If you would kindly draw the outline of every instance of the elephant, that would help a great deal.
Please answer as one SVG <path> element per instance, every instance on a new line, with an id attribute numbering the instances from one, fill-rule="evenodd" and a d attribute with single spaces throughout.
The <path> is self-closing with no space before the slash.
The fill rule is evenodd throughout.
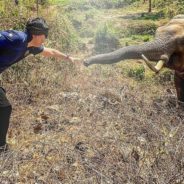
<path id="1" fill-rule="evenodd" d="M 143 59 L 149 68 L 157 74 L 164 66 L 168 68 L 175 71 L 174 74 L 174 78 L 175 86 L 177 94 L 178 101 L 184 102 L 184 14 L 180 14 L 182 15 L 177 15 L 170 20 L 166 25 L 157 28 L 155 35 L 155 39 L 152 41 L 144 43 L 145 44 L 126 46 L 124 47 L 109 53 L 101 54 L 94 56 L 92 56 L 84 60 L 83 64 L 87 67 L 93 64 L 111 64 L 119 62 L 123 60 L 130 59 Z M 150 61 L 155 61 L 156 65 L 154 67 Z"/>

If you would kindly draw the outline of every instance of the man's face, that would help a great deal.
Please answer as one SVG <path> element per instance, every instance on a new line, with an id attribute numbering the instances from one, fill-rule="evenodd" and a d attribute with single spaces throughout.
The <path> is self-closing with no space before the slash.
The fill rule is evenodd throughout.
<path id="1" fill-rule="evenodd" d="M 36 47 L 40 47 L 44 42 L 46 38 L 45 35 L 32 35 L 32 39 L 33 37 L 32 41 L 34 42 L 34 46 Z"/>

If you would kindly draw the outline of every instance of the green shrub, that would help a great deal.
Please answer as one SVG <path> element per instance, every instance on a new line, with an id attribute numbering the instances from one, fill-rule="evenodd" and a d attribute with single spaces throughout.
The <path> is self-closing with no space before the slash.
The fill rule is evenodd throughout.
<path id="1" fill-rule="evenodd" d="M 145 68 L 142 66 L 141 66 L 137 68 L 130 68 L 127 72 L 128 76 L 133 78 L 137 80 L 143 80 L 145 77 Z"/>
<path id="2" fill-rule="evenodd" d="M 150 41 L 151 38 L 150 35 L 132 35 L 132 40 L 142 41 L 141 42 L 143 41 L 144 42 Z"/>
<path id="3" fill-rule="evenodd" d="M 41 0 L 44 1 L 47 3 L 54 4 L 66 5 L 70 4 L 70 0 Z"/>
<path id="4" fill-rule="evenodd" d="M 100 53 L 109 52 L 117 49 L 118 47 L 119 49 L 120 43 L 118 37 L 117 37 L 115 32 L 111 26 L 106 24 L 107 25 L 104 25 L 97 30 L 95 38 L 95 48 L 94 48 L 96 53 Z"/>
<path id="5" fill-rule="evenodd" d="M 84 37 L 87 38 L 93 37 L 95 33 L 94 33 L 92 29 L 90 29 L 83 27 L 80 31 L 80 36 L 84 38 Z"/>
<path id="6" fill-rule="evenodd" d="M 174 15 L 181 14 L 184 12 L 184 1 L 182 0 L 173 0 L 175 1 L 171 0 L 164 1 L 162 0 L 154 0 L 153 2 L 153 6 L 158 9 L 161 10 L 162 13 L 167 17 L 168 17 L 172 18 Z"/>
<path id="7" fill-rule="evenodd" d="M 149 34 L 151 35 L 155 34 L 156 28 L 157 30 L 157 25 L 152 21 L 138 20 L 140 21 L 132 21 L 132 23 L 127 25 L 127 27 L 125 27 L 123 31 L 126 36 L 134 34 L 141 35 L 145 34 Z"/>
<path id="8" fill-rule="evenodd" d="M 51 40 L 51 47 L 57 48 L 57 47 L 64 52 L 70 52 L 71 50 L 73 51 L 78 49 L 79 39 L 78 40 L 78 35 L 72 23 L 64 13 L 58 13 L 54 19 L 54 21 L 50 21 L 49 23 L 50 29 L 51 27 L 49 34 L 49 40 Z M 53 41 L 55 42 L 52 42 Z M 52 45 L 53 44 L 55 45 Z"/>
<path id="9" fill-rule="evenodd" d="M 85 17 L 85 19 L 86 21 L 90 19 L 94 19 L 94 18 L 96 11 L 97 10 L 92 10 L 88 12 L 86 12 Z"/>
<path id="10" fill-rule="evenodd" d="M 75 6 L 77 9 L 86 10 L 90 9 L 94 7 L 95 8 L 104 9 L 117 8 L 121 8 L 134 2 L 136 0 L 110 0 L 112 1 L 108 0 L 92 0 L 94 1 L 88 0 L 71 0 L 71 6 Z"/>
<path id="11" fill-rule="evenodd" d="M 71 20 L 75 29 L 80 30 L 82 26 L 82 22 L 81 21 L 76 19 L 73 19 Z"/>

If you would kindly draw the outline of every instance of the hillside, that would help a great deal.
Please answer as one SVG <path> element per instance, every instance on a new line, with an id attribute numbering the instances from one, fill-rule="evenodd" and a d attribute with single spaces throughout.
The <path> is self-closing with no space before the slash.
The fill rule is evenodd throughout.
<path id="1" fill-rule="evenodd" d="M 108 52 L 127 45 L 139 44 L 153 39 L 156 28 L 169 20 L 161 15 L 156 9 L 148 15 L 146 4 L 135 3 L 129 6 L 124 5 L 120 8 L 97 8 L 92 6 L 81 9 L 79 5 L 71 9 L 69 5 L 61 6 L 52 5 L 47 11 L 43 9 L 43 14 L 52 12 L 53 16 L 47 19 L 51 26 L 51 34 L 46 45 L 60 49 L 82 59 L 74 64 L 40 57 L 33 57 L 26 60 L 3 73 L 3 85 L 8 90 L 7 94 L 13 105 L 13 114 L 11 118 L 10 130 L 8 134 L 8 141 L 11 148 L 9 152 L 0 156 L 0 183 L 7 184 L 101 184 L 184 184 L 184 125 L 183 121 L 184 115 L 182 106 L 178 106 L 173 79 L 173 72 L 165 69 L 158 75 L 152 73 L 141 60 L 129 60 L 107 66 L 95 65 L 87 68 L 82 65 L 83 58 L 99 53 Z M 107 38 L 114 40 L 110 43 Z"/>

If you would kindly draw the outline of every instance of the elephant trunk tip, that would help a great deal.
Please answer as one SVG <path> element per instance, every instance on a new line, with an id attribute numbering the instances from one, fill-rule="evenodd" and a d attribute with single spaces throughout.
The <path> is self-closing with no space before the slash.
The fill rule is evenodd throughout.
<path id="1" fill-rule="evenodd" d="M 83 61 L 83 65 L 86 67 L 88 67 L 90 64 L 89 59 L 87 59 Z"/>

